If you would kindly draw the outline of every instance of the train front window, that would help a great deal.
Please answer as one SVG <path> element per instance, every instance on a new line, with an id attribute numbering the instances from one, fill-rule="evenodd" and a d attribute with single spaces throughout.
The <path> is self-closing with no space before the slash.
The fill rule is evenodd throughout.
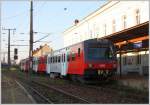
<path id="1" fill-rule="evenodd" d="M 88 48 L 88 54 L 87 52 L 88 56 L 88 59 L 112 59 L 113 57 L 113 53 L 111 49 L 112 48 L 106 47 L 101 47 L 97 48 Z"/>

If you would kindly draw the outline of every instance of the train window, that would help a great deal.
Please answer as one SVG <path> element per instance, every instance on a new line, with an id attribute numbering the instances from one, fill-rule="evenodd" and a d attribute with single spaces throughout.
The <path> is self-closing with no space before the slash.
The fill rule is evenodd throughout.
<path id="1" fill-rule="evenodd" d="M 42 60 L 41 58 L 41 64 L 45 63 L 44 62 L 43 58 Z"/>
<path id="2" fill-rule="evenodd" d="M 52 63 L 52 57 L 50 57 L 50 63 Z"/>
<path id="3" fill-rule="evenodd" d="M 47 59 L 44 59 L 45 63 L 46 65 L 47 63 Z"/>
<path id="4" fill-rule="evenodd" d="M 57 55 L 56 58 L 56 64 L 58 60 L 58 59 Z"/>
<path id="5" fill-rule="evenodd" d="M 56 59 L 57 59 L 55 55 L 54 59 L 54 63 L 56 63 Z"/>
<path id="6" fill-rule="evenodd" d="M 47 59 L 45 59 L 45 64 L 47 64 Z"/>
<path id="7" fill-rule="evenodd" d="M 61 56 L 59 56 L 60 61 L 61 63 Z"/>
<path id="8" fill-rule="evenodd" d="M 58 62 L 58 56 L 56 56 L 56 62 Z"/>
<path id="9" fill-rule="evenodd" d="M 42 65 L 43 64 L 45 63 L 43 58 L 41 61 Z"/>
<path id="10" fill-rule="evenodd" d="M 64 55 L 64 63 L 65 61 L 65 53 Z"/>
<path id="11" fill-rule="evenodd" d="M 62 63 L 63 61 L 63 53 L 62 55 Z"/>
<path id="12" fill-rule="evenodd" d="M 52 57 L 52 63 L 54 63 L 54 57 Z"/>
<path id="13" fill-rule="evenodd" d="M 53 57 L 53 63 L 55 63 L 55 57 Z"/>
<path id="14" fill-rule="evenodd" d="M 55 56 L 54 60 L 55 58 L 54 62 L 56 63 L 57 59 L 57 56 Z"/>
<path id="15" fill-rule="evenodd" d="M 55 58 L 55 63 L 57 63 L 57 55 Z"/>
<path id="16" fill-rule="evenodd" d="M 46 63 L 45 62 L 44 58 L 43 60 L 42 58 L 42 64 Z"/>
<path id="17" fill-rule="evenodd" d="M 54 56 L 53 58 L 53 64 L 54 62 Z"/>
<path id="18" fill-rule="evenodd" d="M 76 60 L 75 59 L 75 53 L 72 53 L 72 61 Z"/>
<path id="19" fill-rule="evenodd" d="M 70 61 L 70 58 L 68 53 L 67 56 L 67 61 Z"/>
<path id="20" fill-rule="evenodd" d="M 51 61 L 51 57 L 49 59 L 51 64 L 52 59 Z"/>
<path id="21" fill-rule="evenodd" d="M 54 55 L 54 64 L 56 61 L 56 57 Z"/>
<path id="22" fill-rule="evenodd" d="M 80 57 L 80 48 L 78 48 L 78 57 Z"/>
<path id="23" fill-rule="evenodd" d="M 60 62 L 60 55 L 58 58 L 58 62 Z"/>
<path id="24" fill-rule="evenodd" d="M 50 58 L 48 58 L 48 64 L 50 64 Z"/>

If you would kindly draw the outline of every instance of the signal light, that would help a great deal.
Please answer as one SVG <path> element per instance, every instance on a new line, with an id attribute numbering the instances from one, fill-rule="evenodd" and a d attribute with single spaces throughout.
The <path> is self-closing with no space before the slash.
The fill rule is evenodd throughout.
<path id="1" fill-rule="evenodd" d="M 18 58 L 18 56 L 16 54 L 14 57 L 14 60 L 17 60 Z"/>
<path id="2" fill-rule="evenodd" d="M 116 68 L 117 66 L 117 64 L 115 62 L 113 65 L 113 68 Z"/>
<path id="3" fill-rule="evenodd" d="M 92 64 L 89 64 L 89 67 L 92 68 Z"/>
<path id="4" fill-rule="evenodd" d="M 16 47 L 14 50 L 14 54 L 17 55 L 18 51 L 18 49 Z"/>

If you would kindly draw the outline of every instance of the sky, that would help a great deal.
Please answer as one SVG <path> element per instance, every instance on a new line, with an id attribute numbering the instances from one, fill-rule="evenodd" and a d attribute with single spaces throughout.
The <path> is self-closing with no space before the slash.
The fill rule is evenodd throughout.
<path id="1" fill-rule="evenodd" d="M 85 17 L 99 8 L 107 2 L 108 1 L 100 0 L 94 0 L 96 1 L 90 0 L 85 0 L 69 1 L 65 0 L 61 1 L 62 0 L 55 1 L 49 0 L 41 1 L 33 1 L 33 31 L 39 33 L 35 34 L 34 35 L 34 41 L 35 41 L 49 34 L 49 36 L 41 41 L 46 41 L 44 42 L 40 42 L 34 43 L 34 45 L 33 49 L 37 48 L 41 45 L 47 44 L 55 50 L 63 48 L 63 36 L 62 32 L 63 32 L 74 24 L 74 20 L 77 19 L 80 21 Z M 2 28 L 6 28 L 6 29 L 10 28 L 14 29 L 15 27 L 16 31 L 11 31 L 11 44 L 24 45 L 29 45 L 29 32 L 30 26 L 29 28 L 30 22 L 30 2 L 28 1 L 8 1 L 10 0 L 6 1 L 3 0 L 1 3 L 2 7 L 1 8 L 1 20 Z M 18 48 L 18 57 L 19 59 L 23 59 L 28 57 L 29 46 L 11 46 L 11 58 L 13 58 L 14 54 L 14 48 Z M 8 31 L 4 30 L 1 30 L 2 35 L 1 40 L 2 38 L 2 43 L 1 47 L 2 53 L 2 58 L 3 60 L 4 52 L 6 52 L 5 57 L 7 57 L 7 51 L 8 35 Z"/>

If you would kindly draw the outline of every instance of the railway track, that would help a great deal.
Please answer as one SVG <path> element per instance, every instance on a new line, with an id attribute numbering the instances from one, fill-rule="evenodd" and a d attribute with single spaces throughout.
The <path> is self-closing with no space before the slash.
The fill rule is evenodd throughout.
<path id="1" fill-rule="evenodd" d="M 29 91 L 27 92 L 31 92 L 29 93 L 33 95 L 31 96 L 35 98 L 33 99 L 37 102 L 35 103 L 42 103 L 49 104 L 53 104 L 53 102 L 39 92 L 39 91 L 28 84 L 27 83 L 23 83 L 23 82 L 19 80 L 19 84 L 20 83 Z"/>
<path id="2" fill-rule="evenodd" d="M 40 101 L 38 100 L 39 102 L 37 103 L 57 103 L 55 104 L 64 103 L 90 103 L 90 102 L 82 98 L 75 95 L 69 93 L 65 91 L 54 87 L 46 84 L 37 82 L 33 80 L 31 81 L 28 80 L 21 77 L 17 77 L 18 79 L 24 83 L 25 83 L 27 89 L 28 88 L 31 92 L 32 90 L 32 95 L 33 93 L 35 94 L 40 97 L 41 97 Z"/>
<path id="3" fill-rule="evenodd" d="M 53 103 L 59 104 L 60 103 L 148 103 L 148 97 L 146 94 L 142 99 L 142 95 L 138 93 L 139 94 L 134 94 L 134 92 L 130 93 L 126 90 L 125 92 L 121 87 L 115 87 L 118 85 L 112 86 L 111 84 L 107 85 L 106 84 L 98 85 L 88 85 L 77 83 L 73 83 L 69 81 L 63 81 L 63 85 L 61 80 L 61 84 L 59 83 L 55 83 L 59 81 L 54 80 L 54 82 L 47 80 L 46 78 L 42 79 L 39 77 L 34 78 L 34 77 L 30 80 L 27 76 L 23 77 L 25 76 L 16 75 L 16 77 L 22 81 L 27 82 L 30 86 L 36 90 L 41 94 L 48 99 Z M 44 101 L 41 103 L 49 103 Z"/>
<path id="4" fill-rule="evenodd" d="M 38 85 L 42 86 L 46 88 L 51 89 L 59 93 L 71 98 L 72 99 L 77 101 L 78 104 L 78 102 L 81 103 L 90 103 L 90 102 L 78 96 L 71 94 L 70 93 L 55 87 L 42 83 L 39 83 L 35 81 L 31 81 L 34 83 Z"/>
<path id="5" fill-rule="evenodd" d="M 131 103 L 144 103 L 142 102 L 147 103 L 148 101 L 148 96 L 146 95 L 141 94 L 130 91 L 132 90 L 128 91 L 126 90 L 128 89 L 122 89 L 122 87 L 116 87 L 119 85 L 115 85 L 115 87 L 110 84 L 108 85 L 104 84 L 100 85 L 88 85 L 77 83 L 71 83 L 73 85 L 77 85 L 78 87 L 82 86 L 80 87 L 95 89 L 93 90 L 97 90 L 97 92 L 102 91 L 105 93 L 110 94 L 116 94 L 117 97 L 115 98 L 119 100 L 119 102 L 123 102 L 124 104 L 124 102 Z M 69 83 L 70 85 L 70 82 L 68 82 Z M 90 102 L 92 102 L 91 100 Z"/>

